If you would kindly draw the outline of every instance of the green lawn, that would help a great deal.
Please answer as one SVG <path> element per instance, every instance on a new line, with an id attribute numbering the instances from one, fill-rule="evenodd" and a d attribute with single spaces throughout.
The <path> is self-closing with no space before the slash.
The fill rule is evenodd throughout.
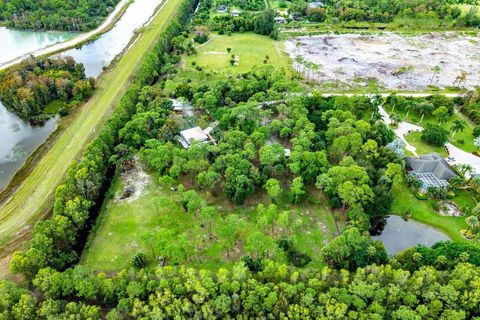
<path id="1" fill-rule="evenodd" d="M 454 113 L 447 121 L 441 124 L 443 128 L 450 132 L 450 143 L 468 152 L 472 152 L 476 149 L 473 143 L 473 136 L 472 134 L 474 126 L 469 120 L 459 113 Z M 386 110 L 391 114 L 396 113 L 401 116 L 404 120 L 424 127 L 428 124 L 434 124 L 439 125 L 439 120 L 432 116 L 425 116 L 422 122 L 420 122 L 421 116 L 414 112 L 410 112 L 406 118 L 407 113 L 403 110 L 396 108 L 393 113 L 392 113 L 390 109 Z M 453 133 L 451 128 L 455 120 L 461 120 L 465 122 L 466 126 L 464 130 L 456 133 L 454 137 L 452 138 Z M 411 139 L 416 139 L 417 134 L 412 134 Z M 420 146 L 414 145 L 418 148 L 423 148 L 426 146 Z"/>
<path id="2" fill-rule="evenodd" d="M 77 110 L 73 120 L 57 140 L 36 165 L 30 174 L 10 197 L 0 206 L 0 241 L 2 253 L 2 257 L 21 246 L 21 240 L 28 237 L 29 232 L 36 221 L 47 214 L 53 205 L 53 197 L 55 189 L 63 180 L 65 174 L 70 166 L 81 154 L 88 142 L 92 140 L 99 131 L 106 119 L 130 84 L 143 57 L 155 43 L 174 15 L 181 2 L 172 0 L 166 0 L 155 18 L 149 25 L 142 29 L 142 35 L 120 60 L 114 68 L 103 75 L 92 98 Z"/>
<path id="3" fill-rule="evenodd" d="M 405 137 L 407 141 L 411 144 L 416 147 L 416 151 L 418 155 L 424 154 L 428 154 L 434 152 L 439 154 L 443 156 L 441 157 L 446 157 L 447 155 L 446 151 L 444 146 L 436 146 L 429 143 L 421 139 L 422 133 L 420 132 L 414 132 L 407 134 Z"/>
<path id="4" fill-rule="evenodd" d="M 412 218 L 418 221 L 435 227 L 441 230 L 450 236 L 453 240 L 465 242 L 467 241 L 460 233 L 461 230 L 466 228 L 465 217 L 448 217 L 439 215 L 433 208 L 433 203 L 438 200 L 418 200 L 414 195 L 410 188 L 404 183 L 402 185 L 393 187 L 392 192 L 395 198 L 395 199 L 392 209 L 392 214 L 399 215 L 403 215 L 407 210 L 411 210 L 412 214 Z M 460 207 L 466 205 L 471 207 L 476 204 L 467 191 L 462 191 L 452 200 Z"/>
<path id="5" fill-rule="evenodd" d="M 282 67 L 286 69 L 290 69 L 288 56 L 283 52 L 282 43 L 265 36 L 258 35 L 253 33 L 235 33 L 230 36 L 224 35 L 211 34 L 209 41 L 203 44 L 196 46 L 197 54 L 192 56 L 185 56 L 183 60 L 183 67 L 187 70 L 194 71 L 193 62 L 198 66 L 204 67 L 205 71 L 216 72 L 223 74 L 233 74 L 251 71 L 252 67 L 257 66 L 262 66 L 266 57 L 269 56 L 268 63 L 278 68 Z M 233 67 L 230 62 L 232 55 L 235 55 L 236 62 Z M 231 52 L 227 53 L 227 48 L 231 48 Z"/>
<path id="6" fill-rule="evenodd" d="M 153 254 L 147 244 L 142 239 L 142 235 L 167 229 L 177 235 L 184 234 L 196 248 L 187 264 L 196 267 L 214 270 L 220 267 L 228 267 L 241 258 L 245 253 L 243 246 L 245 240 L 254 229 L 257 218 L 256 207 L 257 203 L 269 204 L 269 198 L 262 192 L 258 192 L 241 206 L 233 206 L 226 199 L 219 196 L 218 198 L 202 193 L 208 204 L 217 208 L 219 215 L 213 222 L 213 237 L 209 238 L 207 229 L 203 227 L 201 219 L 185 212 L 180 201 L 180 193 L 160 187 L 152 178 L 143 196 L 130 203 L 116 199 L 123 189 L 122 183 L 117 177 L 111 187 L 111 194 L 115 195 L 105 203 L 81 259 L 81 263 L 99 271 L 116 271 L 130 267 L 130 258 L 138 252 L 146 253 L 152 267 L 153 265 Z M 307 253 L 313 260 L 307 267 L 320 267 L 319 250 L 324 244 L 337 235 L 333 215 L 327 207 L 325 198 L 315 189 L 311 197 L 300 205 L 290 205 L 283 201 L 278 204 L 280 210 L 291 210 L 289 226 L 285 228 L 276 227 L 274 232 L 267 231 L 275 240 L 284 235 L 288 236 L 299 251 Z M 240 233 L 240 238 L 230 256 L 227 257 L 214 231 L 220 217 L 235 213 L 245 224 Z M 153 203 L 158 199 L 162 204 L 158 210 Z M 283 255 L 278 255 L 279 261 L 285 262 Z M 156 245 L 154 251 L 162 251 Z M 339 228 L 343 229 L 343 224 L 339 222 Z"/>

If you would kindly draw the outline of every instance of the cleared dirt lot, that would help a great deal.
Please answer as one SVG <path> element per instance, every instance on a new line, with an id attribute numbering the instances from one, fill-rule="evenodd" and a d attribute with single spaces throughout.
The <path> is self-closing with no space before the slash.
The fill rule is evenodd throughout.
<path id="1" fill-rule="evenodd" d="M 479 84 L 480 74 L 480 37 L 463 35 L 450 32 L 446 33 L 434 33 L 417 36 L 407 36 L 391 33 L 362 35 L 358 34 L 326 35 L 294 38 L 286 41 L 285 47 L 296 67 L 305 68 L 305 63 L 295 62 L 297 56 L 301 56 L 306 61 L 315 63 L 319 68 L 314 78 L 319 81 L 339 82 L 342 87 L 362 86 L 373 80 L 386 89 L 415 90 L 422 90 L 431 85 L 443 88 L 457 85 L 459 75 L 464 71 L 464 78 L 460 85 L 464 87 L 471 88 Z M 438 66 L 439 70 L 431 70 Z"/>

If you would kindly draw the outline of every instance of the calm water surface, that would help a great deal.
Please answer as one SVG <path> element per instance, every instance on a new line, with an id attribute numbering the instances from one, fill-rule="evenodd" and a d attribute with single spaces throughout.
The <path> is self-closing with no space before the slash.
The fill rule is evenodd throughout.
<path id="1" fill-rule="evenodd" d="M 156 8 L 161 4 L 162 0 L 135 0 L 127 9 L 122 17 L 111 30 L 101 36 L 96 40 L 78 49 L 71 49 L 61 54 L 73 56 L 76 61 L 84 64 L 87 76 L 97 77 L 102 71 L 104 67 L 109 65 L 113 59 L 127 47 L 136 29 L 142 27 L 154 13 Z M 27 157 L 39 146 L 44 143 L 49 136 L 57 127 L 58 117 L 50 120 L 40 127 L 33 127 L 7 110 L 0 102 L 0 191 L 6 187 L 18 169 L 24 164 Z M 0 28 L 0 64 L 50 45 L 72 38 L 76 34 L 64 32 L 40 32 L 22 31 Z"/>
<path id="2" fill-rule="evenodd" d="M 431 246 L 437 242 L 450 240 L 450 238 L 445 234 L 430 226 L 411 220 L 406 221 L 401 217 L 393 215 L 387 219 L 387 223 L 381 235 L 373 237 L 372 238 L 377 240 L 381 240 L 384 244 L 388 254 L 392 255 L 402 251 L 408 248 L 419 244 L 427 246 Z"/>
<path id="3" fill-rule="evenodd" d="M 66 51 L 61 55 L 67 55 L 72 56 L 77 62 L 85 64 L 85 72 L 87 76 L 97 77 L 102 72 L 103 68 L 109 65 L 114 58 L 126 48 L 134 34 L 135 30 L 143 26 L 155 12 L 155 9 L 163 0 L 135 0 L 127 9 L 122 17 L 110 31 L 102 35 L 98 39 L 79 48 Z"/>
<path id="4" fill-rule="evenodd" d="M 0 65 L 19 57 L 35 51 L 70 39 L 75 36 L 75 33 L 67 32 L 58 32 L 54 31 L 50 32 L 34 31 L 28 31 L 8 29 L 4 27 L 0 27 L 0 43 L 1 47 L 0 52 Z"/>

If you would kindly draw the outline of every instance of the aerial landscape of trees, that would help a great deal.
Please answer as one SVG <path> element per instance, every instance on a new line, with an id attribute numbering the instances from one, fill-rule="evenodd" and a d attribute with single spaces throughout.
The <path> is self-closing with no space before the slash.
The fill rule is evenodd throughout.
<path id="1" fill-rule="evenodd" d="M 112 11 L 119 0 L 60 0 L 35 1 L 11 0 L 2 0 L 0 3 L 0 22 L 9 27 L 32 30 L 52 30 L 75 31 L 87 31 L 93 29 L 99 25 L 108 14 Z"/>
<path id="2" fill-rule="evenodd" d="M 442 149 L 447 142 L 458 144 L 468 134 L 468 147 L 480 133 L 468 120 L 478 123 L 478 90 L 453 99 L 437 94 L 423 98 L 398 95 L 329 95 L 317 91 L 297 72 L 272 64 L 270 52 L 247 62 L 232 43 L 232 33 L 239 32 L 274 43 L 279 36 L 274 12 L 266 1 L 182 0 L 164 32 L 139 64 L 133 82 L 80 156 L 71 164 L 63 183 L 56 188 L 50 214 L 35 223 L 29 240 L 17 248 L 10 261 L 11 280 L 0 280 L 0 319 L 324 319 L 475 319 L 480 317 L 480 232 L 478 194 L 480 179 L 468 176 L 474 168 L 459 165 L 453 168 L 458 174 L 445 189 L 440 188 L 420 194 L 421 182 L 407 172 L 405 143 L 394 130 L 408 120 L 424 127 L 419 139 L 427 147 Z M 67 58 L 32 58 L 0 74 L 0 97 L 5 106 L 25 119 L 38 122 L 57 113 L 66 113 L 93 93 L 95 81 L 85 78 L 83 65 Z M 347 21 L 391 22 L 395 17 L 457 19 L 460 15 L 448 0 L 393 2 L 326 0 L 325 9 L 309 10 L 303 1 L 288 2 L 294 8 L 302 8 L 311 20 L 326 21 L 332 17 Z M 392 254 L 376 236 L 382 234 L 390 214 L 401 215 L 406 221 L 420 211 L 422 222 L 436 226 L 447 221 L 450 225 L 440 230 L 455 231 L 452 241 L 438 242 L 432 246 L 418 245 Z M 224 39 L 227 50 L 208 51 L 214 62 L 223 61 L 225 70 L 211 71 L 206 63 L 197 63 L 200 48 L 213 39 Z M 92 21 L 74 24 L 74 28 L 92 28 L 98 22 L 94 16 L 105 16 L 115 2 L 104 2 L 92 11 L 86 7 L 97 5 L 95 1 L 80 1 L 79 7 L 92 14 Z M 461 198 L 463 216 L 439 216 L 444 199 Z M 0 15 L 7 22 L 15 19 L 1 12 L 20 12 L 21 1 L 1 2 Z M 244 10 L 237 16 L 215 12 L 220 4 Z M 47 10 L 27 1 L 22 10 Z M 239 67 L 239 63 L 248 63 L 248 71 L 227 73 Z M 16 21 L 29 21 L 33 15 L 14 16 Z M 58 15 L 69 4 L 68 0 L 53 11 Z M 391 123 L 384 121 L 380 109 L 390 114 Z M 188 129 L 197 135 L 190 139 L 184 137 Z M 64 15 L 82 18 L 81 11 Z"/>

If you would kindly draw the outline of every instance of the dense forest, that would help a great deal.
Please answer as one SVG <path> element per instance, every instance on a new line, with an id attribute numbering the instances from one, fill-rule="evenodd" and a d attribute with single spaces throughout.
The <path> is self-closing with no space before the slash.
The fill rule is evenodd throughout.
<path id="1" fill-rule="evenodd" d="M 83 64 L 77 64 L 72 57 L 39 59 L 31 57 L 25 60 L 18 65 L 0 73 L 0 98 L 3 104 L 9 109 L 24 119 L 34 122 L 40 122 L 59 112 L 66 113 L 77 105 L 91 94 L 94 88 L 95 80 L 92 78 L 86 79 Z"/>
<path id="2" fill-rule="evenodd" d="M 0 3 L 0 22 L 7 26 L 20 29 L 41 30 L 87 31 L 93 29 L 99 25 L 108 14 L 112 11 L 119 0 L 46 0 L 42 1 L 28 0 L 2 0 Z"/>
<path id="3" fill-rule="evenodd" d="M 424 267 L 412 273 L 390 265 L 378 266 L 374 265 L 351 272 L 344 270 L 338 271 L 325 267 L 317 272 L 308 273 L 295 271 L 284 265 L 267 262 L 263 271 L 253 274 L 242 263 L 234 265 L 231 272 L 222 268 L 215 273 L 182 267 L 176 268 L 169 267 L 159 268 L 154 272 L 142 271 L 133 276 L 124 271 L 113 277 L 107 277 L 104 273 L 94 274 L 81 266 L 61 272 L 50 269 L 42 269 L 33 280 L 33 292 L 22 289 L 7 281 L 0 283 L 0 316 L 4 319 L 149 319 L 356 319 L 427 319 L 458 320 L 475 319 L 480 313 L 478 301 L 480 294 L 478 283 L 480 279 L 480 269 L 467 263 L 461 263 L 451 270 L 443 271 L 430 267 Z"/>

